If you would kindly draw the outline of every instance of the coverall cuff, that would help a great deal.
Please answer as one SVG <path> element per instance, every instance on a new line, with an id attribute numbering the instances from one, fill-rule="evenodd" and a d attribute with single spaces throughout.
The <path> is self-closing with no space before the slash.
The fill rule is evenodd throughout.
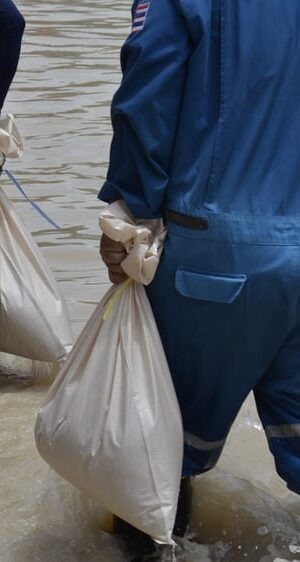
<path id="1" fill-rule="evenodd" d="M 140 199 L 135 195 L 128 192 L 124 190 L 120 187 L 108 180 L 107 180 L 100 191 L 98 197 L 100 200 L 109 203 L 111 203 L 119 199 L 123 199 L 127 204 L 132 214 L 135 218 L 144 219 L 150 219 L 161 218 L 161 215 L 152 213 L 144 201 Z"/>

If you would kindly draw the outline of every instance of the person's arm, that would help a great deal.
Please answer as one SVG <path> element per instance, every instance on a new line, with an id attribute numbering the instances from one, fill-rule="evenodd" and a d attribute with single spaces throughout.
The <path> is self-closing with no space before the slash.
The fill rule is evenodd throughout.
<path id="1" fill-rule="evenodd" d="M 111 147 L 109 167 L 107 179 L 99 195 L 100 200 L 108 202 L 118 199 L 124 199 L 135 217 L 148 219 L 163 216 L 166 192 L 168 187 L 170 165 L 183 95 L 188 62 L 192 49 L 186 25 L 180 11 L 180 0 L 151 0 L 134 2 L 132 32 L 122 48 L 121 59 L 123 78 L 121 85 L 113 100 L 111 112 L 114 134 Z"/>
<path id="2" fill-rule="evenodd" d="M 25 27 L 25 20 L 11 0 L 0 0 L 0 114 L 4 103 L 4 101 L 16 71 L 19 59 L 23 32 Z"/>

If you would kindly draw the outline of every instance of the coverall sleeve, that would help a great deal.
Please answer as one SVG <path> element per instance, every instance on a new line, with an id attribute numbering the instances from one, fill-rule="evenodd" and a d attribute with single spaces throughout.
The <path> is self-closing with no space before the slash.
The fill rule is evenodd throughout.
<path id="1" fill-rule="evenodd" d="M 107 179 L 99 195 L 99 199 L 109 202 L 121 198 L 125 200 L 134 216 L 141 218 L 154 218 L 163 216 L 165 196 L 168 185 L 170 165 L 184 88 L 188 60 L 191 53 L 191 46 L 186 25 L 179 8 L 178 0 L 149 0 L 145 2 L 141 0 L 134 2 L 132 11 L 133 15 L 133 28 L 140 29 L 132 32 L 121 50 L 121 62 L 123 77 L 121 85 L 113 99 L 111 113 L 114 134 L 111 147 Z M 143 13 L 143 6 L 147 9 L 146 18 L 136 19 Z"/>
<path id="2" fill-rule="evenodd" d="M 0 0 L 0 114 L 6 96 L 17 68 L 20 53 L 22 37 L 25 26 L 25 20 L 11 0 Z"/>

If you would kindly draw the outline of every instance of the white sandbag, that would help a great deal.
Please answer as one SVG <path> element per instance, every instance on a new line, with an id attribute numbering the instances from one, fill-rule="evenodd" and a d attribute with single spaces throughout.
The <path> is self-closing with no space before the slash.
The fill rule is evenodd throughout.
<path id="1" fill-rule="evenodd" d="M 73 339 L 65 304 L 59 291 L 58 286 L 44 260 L 38 247 L 19 216 L 15 208 L 0 187 L 0 351 L 42 361 L 57 361 L 64 357 L 71 348 Z"/>
<path id="2" fill-rule="evenodd" d="M 44 260 L 38 247 L 19 216 L 15 208 L 0 187 L 0 351 L 42 361 L 57 361 L 64 357 L 71 348 L 73 339 L 65 304 L 59 291 L 58 286 Z"/>
<path id="3" fill-rule="evenodd" d="M 181 476 L 183 449 L 183 439 L 181 417 L 169 370 L 151 308 L 144 287 L 129 279 L 121 288 L 114 286 L 99 304 L 79 338 L 65 364 L 49 392 L 39 412 L 35 430 L 37 447 L 41 455 L 53 469 L 103 505 L 108 510 L 151 536 L 159 542 L 171 544 Z M 156 258 L 152 260 L 152 277 L 155 271 L 160 252 L 154 251 Z M 119 216 L 126 230 L 132 219 Z M 153 243 L 153 233 L 149 230 L 147 251 Z M 121 207 L 114 203 L 113 215 L 123 212 Z M 132 248 L 135 244 L 130 227 L 128 232 L 132 243 Z M 162 237 L 162 225 L 155 231 Z M 136 269 L 144 274 L 142 265 Z"/>
<path id="4" fill-rule="evenodd" d="M 14 118 L 12 114 L 9 114 L 4 116 L 0 117 L 0 151 L 8 158 L 20 158 L 23 154 L 23 149 L 22 140 L 17 126 Z"/>
<path id="5" fill-rule="evenodd" d="M 70 350 L 73 342 L 73 338 L 66 308 L 63 298 L 53 277 L 43 258 L 39 249 L 10 200 L 0 187 L 0 351 L 35 360 L 54 362 L 61 360 Z M 13 116 L 9 115 L 0 118 L 0 150 L 6 157 L 17 158 L 21 156 L 23 151 L 21 138 Z"/>

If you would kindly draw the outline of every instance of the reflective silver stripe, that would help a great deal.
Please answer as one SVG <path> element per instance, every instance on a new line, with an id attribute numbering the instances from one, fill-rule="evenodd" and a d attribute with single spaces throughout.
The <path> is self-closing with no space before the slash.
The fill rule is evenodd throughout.
<path id="1" fill-rule="evenodd" d="M 226 441 L 226 439 L 225 439 L 218 441 L 206 441 L 196 436 L 196 435 L 185 432 L 184 435 L 184 440 L 187 445 L 199 450 L 207 451 L 211 451 L 223 447 Z"/>
<path id="2" fill-rule="evenodd" d="M 266 434 L 269 439 L 272 438 L 287 438 L 300 437 L 300 424 L 284 424 L 286 425 L 271 426 L 267 426 L 265 429 Z"/>

